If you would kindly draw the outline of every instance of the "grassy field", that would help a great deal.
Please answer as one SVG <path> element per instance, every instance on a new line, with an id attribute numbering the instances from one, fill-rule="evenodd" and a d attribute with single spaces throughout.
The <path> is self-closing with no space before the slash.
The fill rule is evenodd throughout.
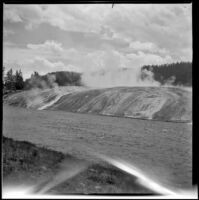
<path id="1" fill-rule="evenodd" d="M 180 189 L 191 187 L 192 173 L 192 126 L 184 123 L 174 123 L 155 121 L 142 120 L 126 118 L 113 117 L 85 114 L 56 111 L 43 110 L 39 111 L 3 105 L 3 135 L 21 141 L 28 141 L 40 146 L 67 154 L 73 155 L 79 159 L 83 159 L 89 162 L 100 163 L 101 161 L 94 153 L 99 153 L 114 158 L 119 158 L 129 162 L 144 172 L 150 177 L 164 185 Z"/>
<path id="2" fill-rule="evenodd" d="M 78 159 L 69 155 L 65 155 L 62 153 L 42 148 L 28 142 L 22 141 L 15 141 L 11 139 L 3 137 L 3 173 L 4 185 L 13 184 L 19 185 L 21 184 L 32 185 L 36 186 L 32 192 L 37 193 L 57 194 L 61 195 L 68 194 L 93 194 L 110 193 L 114 194 L 118 193 L 141 194 L 155 194 L 155 193 L 140 185 L 136 182 L 136 178 L 125 173 L 105 163 L 100 165 Z M 73 170 L 79 170 L 76 175 Z M 55 181 L 59 176 L 59 182 Z M 74 176 L 70 175 L 74 173 Z"/>

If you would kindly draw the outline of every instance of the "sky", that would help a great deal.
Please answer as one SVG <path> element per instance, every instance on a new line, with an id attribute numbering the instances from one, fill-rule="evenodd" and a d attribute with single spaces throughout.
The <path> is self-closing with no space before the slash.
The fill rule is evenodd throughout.
<path id="1" fill-rule="evenodd" d="M 114 4 L 113 9 L 111 4 L 74 4 L 51 5 L 47 4 L 31 5 L 22 5 L 4 4 L 3 23 L 3 63 L 7 71 L 10 67 L 14 70 L 21 69 L 23 73 L 24 78 L 28 78 L 35 71 L 42 75 L 54 71 L 74 71 L 83 73 L 104 70 L 113 70 L 124 68 L 136 69 L 144 65 L 169 63 L 183 61 L 192 61 L 192 4 Z"/>

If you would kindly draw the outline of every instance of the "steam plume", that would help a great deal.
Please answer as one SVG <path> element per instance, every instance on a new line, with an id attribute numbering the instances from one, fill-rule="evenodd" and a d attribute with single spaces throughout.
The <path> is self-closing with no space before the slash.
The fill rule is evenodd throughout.
<path id="1" fill-rule="evenodd" d="M 131 68 L 133 69 L 117 68 L 116 69 L 112 68 L 110 69 L 102 69 L 97 71 L 91 72 L 87 72 L 83 73 L 82 77 L 82 81 L 86 86 L 95 87 L 101 87 L 99 88 L 106 87 L 129 86 L 160 86 L 160 83 L 154 80 L 152 72 L 146 70 L 142 72 L 141 73 L 141 68 Z M 142 80 L 141 77 L 145 77 Z"/>

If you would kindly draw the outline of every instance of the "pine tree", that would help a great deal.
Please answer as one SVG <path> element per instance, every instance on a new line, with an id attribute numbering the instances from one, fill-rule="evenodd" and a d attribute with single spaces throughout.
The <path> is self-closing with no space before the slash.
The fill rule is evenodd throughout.
<path id="1" fill-rule="evenodd" d="M 15 83 L 15 75 L 13 75 L 13 72 L 11 68 L 7 73 L 5 79 L 5 86 L 7 90 L 16 90 Z"/>
<path id="2" fill-rule="evenodd" d="M 175 63 L 159 65 L 147 65 L 142 67 L 142 71 L 145 70 L 151 71 L 154 75 L 154 79 L 162 84 L 166 84 L 169 80 L 173 79 L 172 85 L 178 85 L 191 86 L 192 84 L 192 63 L 190 62 L 179 62 Z M 175 80 L 172 78 L 175 77 Z M 143 78 L 145 77 L 140 77 Z"/>
<path id="3" fill-rule="evenodd" d="M 21 70 L 17 71 L 19 70 L 16 70 L 16 75 L 15 73 L 16 81 L 15 79 L 16 83 L 15 81 L 15 86 L 17 90 L 20 90 L 24 88 L 24 84 L 23 77 Z"/>

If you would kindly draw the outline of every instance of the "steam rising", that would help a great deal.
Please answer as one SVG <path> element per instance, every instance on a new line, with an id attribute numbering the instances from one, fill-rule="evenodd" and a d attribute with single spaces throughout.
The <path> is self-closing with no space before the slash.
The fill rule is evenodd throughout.
<path id="1" fill-rule="evenodd" d="M 130 69 L 122 68 L 109 68 L 107 69 L 103 69 L 96 71 L 87 72 L 83 73 L 82 77 L 82 81 L 86 86 L 95 87 L 101 87 L 99 88 L 108 87 L 127 86 L 160 86 L 160 83 L 154 80 L 153 75 L 154 74 L 150 71 L 145 70 L 141 72 L 141 68 L 134 68 Z M 141 76 L 142 77 L 144 78 L 142 80 Z"/>

